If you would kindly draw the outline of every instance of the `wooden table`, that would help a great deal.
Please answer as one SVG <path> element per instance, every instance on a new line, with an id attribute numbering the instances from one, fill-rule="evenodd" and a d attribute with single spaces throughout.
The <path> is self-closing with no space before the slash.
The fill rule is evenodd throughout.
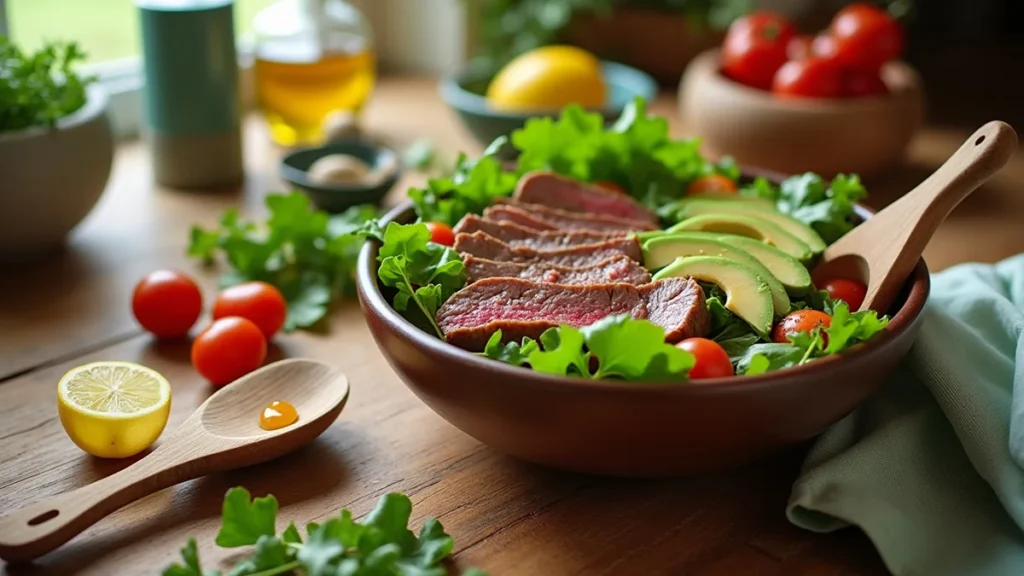
<path id="1" fill-rule="evenodd" d="M 790 485 L 799 470 L 802 448 L 718 477 L 648 481 L 595 478 L 549 470 L 500 455 L 459 432 L 420 403 L 389 368 L 369 336 L 356 301 L 350 301 L 332 317 L 330 335 L 299 333 L 278 337 L 272 357 L 311 356 L 343 366 L 353 385 L 351 400 L 338 422 L 308 448 L 268 464 L 208 477 L 157 493 L 116 513 L 31 567 L 0 567 L 6 574 L 155 574 L 172 559 L 190 534 L 197 537 L 208 568 L 227 554 L 211 544 L 219 523 L 220 502 L 227 487 L 243 484 L 255 494 L 274 493 L 282 504 L 281 518 L 303 524 L 351 508 L 358 517 L 368 511 L 382 493 L 401 490 L 413 498 L 415 523 L 435 515 L 456 539 L 456 566 L 478 565 L 496 575 L 629 574 L 884 574 L 884 567 L 865 536 L 852 529 L 828 536 L 805 533 L 788 524 L 783 513 Z M 275 172 L 280 152 L 269 145 L 261 122 L 253 117 L 246 130 L 247 181 L 243 189 L 203 194 L 160 189 L 152 184 L 146 147 L 133 143 L 120 147 L 108 193 L 61 254 L 35 264 L 0 269 L 0 511 L 72 489 L 119 470 L 129 462 L 96 460 L 81 453 L 64 434 L 56 415 L 55 385 L 68 368 L 99 359 L 139 361 L 160 371 L 172 381 L 174 397 L 170 431 L 212 392 L 188 364 L 188 343 L 157 343 L 141 331 L 130 316 L 130 292 L 139 277 L 157 267 L 177 267 L 198 274 L 211 296 L 216 276 L 199 271 L 183 254 L 191 224 L 213 224 L 223 209 L 240 204 L 249 214 L 261 213 L 263 194 L 284 189 Z M 1024 180 L 1024 154 L 1018 154 L 1009 167 L 959 208 L 930 245 L 926 258 L 934 270 L 967 260 L 994 261 L 1024 249 L 1019 230 L 1024 201 L 1016 186 Z M 480 150 L 437 98 L 432 80 L 391 79 L 383 81 L 367 114 L 367 127 L 402 146 L 425 136 L 446 152 Z M 912 147 L 907 166 L 873 184 L 872 205 L 882 206 L 936 167 L 971 130 L 933 129 L 923 131 Z M 673 101 L 665 96 L 653 110 L 675 118 Z M 420 176 L 410 175 L 390 199 L 396 202 Z"/>

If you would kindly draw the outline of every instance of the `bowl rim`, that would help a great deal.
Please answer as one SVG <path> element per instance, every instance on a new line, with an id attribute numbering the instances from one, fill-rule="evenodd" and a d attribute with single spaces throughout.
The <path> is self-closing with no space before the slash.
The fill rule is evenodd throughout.
<path id="1" fill-rule="evenodd" d="M 101 84 L 93 82 L 85 86 L 86 99 L 82 106 L 73 112 L 58 119 L 54 127 L 39 125 L 30 126 L 17 130 L 6 132 L 0 131 L 0 143 L 4 144 L 63 131 L 70 130 L 89 123 L 106 114 L 110 98 L 108 93 Z"/>
<path id="2" fill-rule="evenodd" d="M 746 102 L 787 112 L 826 114 L 845 113 L 890 107 L 910 99 L 918 99 L 922 89 L 922 83 L 918 73 L 909 63 L 899 60 L 889 62 L 884 65 L 884 73 L 887 73 L 886 84 L 890 86 L 890 92 L 886 94 L 854 98 L 775 98 L 771 92 L 745 85 L 730 78 L 721 73 L 720 57 L 721 49 L 716 47 L 706 50 L 695 56 L 680 79 L 678 88 L 681 95 L 686 84 L 693 81 L 693 76 L 698 75 L 715 87 L 732 92 L 744 98 Z M 889 82 L 888 77 L 896 79 L 894 83 Z M 893 86 L 899 90 L 892 90 Z"/>
<path id="3" fill-rule="evenodd" d="M 886 345 L 911 328 L 922 313 L 930 291 L 930 277 L 924 258 L 919 260 L 905 286 L 910 286 L 905 302 L 890 320 L 883 333 L 867 342 L 858 344 L 843 353 L 822 358 L 806 364 L 755 376 L 734 376 L 702 380 L 696 385 L 683 385 L 679 382 L 630 382 L 611 380 L 596 380 L 544 374 L 496 361 L 451 345 L 421 330 L 403 317 L 386 301 L 378 285 L 375 262 L 380 242 L 370 239 L 360 249 L 356 273 L 356 282 L 364 315 L 368 314 L 367 306 L 381 317 L 388 326 L 419 347 L 424 348 L 448 361 L 464 364 L 474 369 L 495 372 L 504 377 L 516 379 L 520 383 L 543 388 L 555 387 L 562 391 L 573 390 L 630 391 L 634 393 L 669 394 L 717 394 L 749 391 L 753 388 L 776 386 L 800 377 L 825 376 L 834 369 L 841 369 L 844 362 L 851 363 L 857 358 L 863 357 Z M 382 224 L 404 220 L 412 213 L 413 205 L 411 201 L 406 201 L 392 209 L 382 218 Z M 875 211 L 857 203 L 855 212 L 863 219 L 869 219 Z M 743 169 L 744 176 L 771 175 L 768 171 Z"/>
<path id="4" fill-rule="evenodd" d="M 437 85 L 438 93 L 443 101 L 457 110 L 498 119 L 524 121 L 533 117 L 549 115 L 556 116 L 560 113 L 560 109 L 542 109 L 520 112 L 511 112 L 496 110 L 488 106 L 486 98 L 461 87 L 465 82 L 482 79 L 493 75 L 482 69 L 469 67 L 460 71 L 446 75 L 439 79 Z M 658 85 L 654 77 L 638 68 L 621 63 L 608 60 L 600 60 L 603 78 L 607 78 L 610 73 L 632 76 L 642 83 L 642 90 L 638 93 L 646 102 L 656 97 L 658 92 Z M 590 112 L 596 112 L 609 116 L 620 114 L 625 107 L 606 106 L 602 108 L 586 108 Z"/>
<path id="5" fill-rule="evenodd" d="M 355 139 L 347 139 L 329 142 L 316 146 L 309 146 L 293 149 L 283 156 L 279 162 L 279 174 L 282 179 L 298 187 L 324 193 L 367 193 L 383 189 L 381 195 L 386 194 L 403 175 L 404 169 L 399 154 L 392 148 L 374 143 L 367 142 Z M 306 176 L 307 172 L 292 165 L 291 160 L 301 154 L 319 152 L 318 159 L 335 152 L 327 151 L 339 147 L 357 147 L 372 151 L 378 160 L 383 157 L 390 157 L 394 159 L 394 168 L 386 177 L 374 184 L 350 184 L 344 183 L 323 185 L 311 182 Z"/>

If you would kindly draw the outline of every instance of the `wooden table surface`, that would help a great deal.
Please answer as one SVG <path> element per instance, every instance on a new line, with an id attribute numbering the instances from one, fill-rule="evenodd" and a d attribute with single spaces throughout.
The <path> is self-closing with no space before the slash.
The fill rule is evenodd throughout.
<path id="1" fill-rule="evenodd" d="M 211 544 L 219 523 L 220 502 L 227 487 L 244 485 L 255 494 L 275 493 L 282 505 L 281 519 L 302 524 L 350 507 L 358 517 L 368 511 L 382 493 L 401 490 L 413 498 L 415 523 L 428 516 L 438 517 L 456 540 L 455 566 L 480 566 L 494 575 L 630 574 L 885 574 L 885 569 L 866 537 L 854 528 L 830 535 L 814 535 L 789 526 L 783 513 L 790 485 L 798 472 L 803 448 L 715 477 L 651 481 L 604 479 L 554 471 L 505 457 L 461 433 L 421 404 L 391 371 L 367 332 L 357 303 L 351 300 L 332 317 L 329 335 L 298 333 L 278 337 L 271 357 L 309 356 L 343 366 L 353 386 L 350 402 L 338 421 L 312 445 L 274 462 L 200 479 L 158 493 L 114 513 L 62 548 L 29 566 L 0 567 L 0 574 L 157 574 L 191 534 L 197 537 L 208 568 L 228 554 Z M 275 173 L 279 151 L 269 144 L 262 123 L 254 117 L 246 126 L 247 181 L 243 189 L 210 194 L 163 190 L 152 183 L 147 148 L 135 142 L 120 147 L 108 192 L 88 219 L 75 231 L 66 251 L 36 264 L 0 267 L 0 512 L 75 488 L 118 470 L 130 462 L 96 460 L 80 452 L 64 434 L 57 417 L 54 387 L 65 370 L 92 360 L 130 360 L 152 366 L 171 379 L 174 396 L 170 431 L 211 393 L 211 388 L 189 367 L 187 343 L 157 343 L 139 330 L 130 313 L 130 292 L 140 276 L 159 267 L 177 267 L 198 275 L 211 296 L 216 275 L 200 270 L 183 255 L 191 224 L 213 224 L 223 209 L 240 204 L 249 214 L 261 213 L 264 193 L 285 190 Z M 925 257 L 934 270 L 968 260 L 993 261 L 1024 250 L 1020 227 L 1024 198 L 1017 186 L 1024 181 L 1024 154 L 1018 153 L 1009 166 L 956 210 L 932 242 Z M 402 147 L 423 136 L 447 152 L 480 150 L 437 97 L 432 80 L 385 79 L 367 112 L 367 127 Z M 871 184 L 873 206 L 883 206 L 937 167 L 972 130 L 930 127 L 914 141 L 906 166 Z M 653 109 L 675 119 L 674 101 L 666 95 Z M 411 173 L 388 201 L 400 201 L 407 185 L 423 178 Z M 674 120 L 673 130 L 682 136 L 686 129 Z"/>

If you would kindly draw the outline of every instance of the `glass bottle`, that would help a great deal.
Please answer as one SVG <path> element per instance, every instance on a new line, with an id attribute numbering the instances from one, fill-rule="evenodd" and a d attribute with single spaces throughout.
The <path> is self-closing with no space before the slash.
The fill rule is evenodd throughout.
<path id="1" fill-rule="evenodd" d="M 370 26 L 360 11 L 344 0 L 280 0 L 257 13 L 252 24 L 256 43 L 254 72 L 256 97 L 268 123 L 273 142 L 285 146 L 309 145 L 323 142 L 323 121 L 332 112 L 341 111 L 359 114 L 369 97 L 376 79 L 376 60 Z"/>

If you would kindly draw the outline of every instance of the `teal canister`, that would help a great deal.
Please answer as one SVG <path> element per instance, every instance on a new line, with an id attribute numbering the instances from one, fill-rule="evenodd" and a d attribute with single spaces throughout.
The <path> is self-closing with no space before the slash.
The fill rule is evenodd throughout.
<path id="1" fill-rule="evenodd" d="M 239 89 L 239 73 L 234 34 L 233 0 L 135 0 L 140 16 L 143 61 L 145 72 L 144 106 L 148 136 L 152 150 L 154 177 L 159 184 L 179 188 L 216 188 L 240 183 L 244 179 L 241 134 L 241 103 Z"/>

